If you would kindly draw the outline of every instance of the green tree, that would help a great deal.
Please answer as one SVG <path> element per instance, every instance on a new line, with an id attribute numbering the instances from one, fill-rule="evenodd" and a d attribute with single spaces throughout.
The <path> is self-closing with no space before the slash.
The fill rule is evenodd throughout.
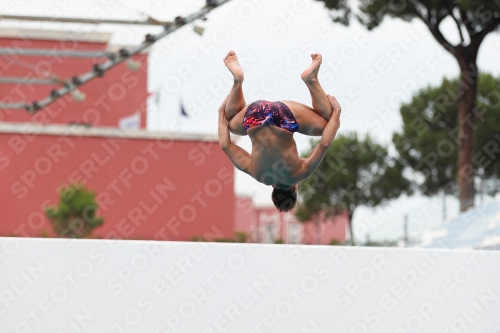
<path id="1" fill-rule="evenodd" d="M 336 239 L 332 239 L 329 244 L 330 245 L 341 245 L 345 244 L 343 242 Z"/>
<path id="2" fill-rule="evenodd" d="M 96 214 L 98 209 L 98 205 L 95 201 L 95 192 L 91 192 L 85 188 L 82 184 L 72 184 L 67 187 L 63 186 L 59 193 L 60 203 L 55 207 L 46 207 L 45 212 L 52 225 L 53 229 L 60 237 L 73 238 L 85 238 L 89 236 L 94 228 L 101 226 L 104 222 L 103 218 L 97 217 Z"/>
<path id="3" fill-rule="evenodd" d="M 411 168 L 421 176 L 418 185 L 423 194 L 432 196 L 438 193 L 457 194 L 457 174 L 458 138 L 460 130 L 456 120 L 457 105 L 451 102 L 460 91 L 459 79 L 451 80 L 444 78 L 440 86 L 424 88 L 417 92 L 409 103 L 403 104 L 400 109 L 403 122 L 402 132 L 393 134 L 393 141 L 403 164 Z M 500 175 L 500 162 L 498 148 L 500 140 L 500 79 L 488 74 L 481 74 L 478 81 L 478 90 L 475 110 L 478 120 L 476 124 L 476 149 L 473 160 L 475 168 L 466 170 L 466 172 L 475 173 L 488 181 L 490 195 L 500 190 L 498 182 Z"/>
<path id="4" fill-rule="evenodd" d="M 377 247 L 396 247 L 398 243 L 398 241 L 391 241 L 387 240 L 379 241 L 374 241 L 370 239 L 369 235 L 367 235 L 367 238 L 365 242 L 361 244 L 362 246 Z"/>
<path id="5" fill-rule="evenodd" d="M 240 231 L 236 231 L 235 233 L 234 231 L 234 238 L 235 242 L 240 243 L 245 243 L 248 241 L 249 237 L 249 235 L 245 232 Z"/>
<path id="6" fill-rule="evenodd" d="M 323 2 L 326 8 L 333 10 L 332 15 L 333 21 L 347 25 L 353 15 L 369 30 L 378 26 L 386 16 L 399 18 L 405 21 L 419 19 L 426 25 L 431 34 L 438 43 L 456 59 L 460 72 L 460 90 L 457 99 L 456 115 L 460 129 L 458 133 L 458 153 L 457 157 L 458 165 L 457 181 L 461 212 L 473 206 L 475 190 L 474 185 L 474 179 L 468 176 L 470 173 L 465 171 L 475 167 L 474 156 L 476 149 L 475 123 L 476 119 L 475 109 L 478 73 L 477 60 L 478 50 L 485 37 L 500 26 L 500 0 L 403 0 L 397 1 L 375 0 L 360 0 L 359 10 L 355 14 L 350 6 L 353 2 L 346 0 L 316 0 Z M 460 37 L 460 41 L 455 46 L 443 35 L 439 25 L 447 18 L 451 19 L 455 24 L 457 33 Z"/>
<path id="7" fill-rule="evenodd" d="M 225 238 L 225 237 L 213 239 L 214 240 L 208 240 L 201 236 L 192 236 L 189 241 L 196 242 L 207 242 L 211 241 L 216 242 L 237 243 L 247 243 L 250 237 L 248 236 L 250 235 L 245 232 L 239 231 L 235 231 L 237 232 L 234 232 L 234 237 L 230 238 Z"/>
<path id="8" fill-rule="evenodd" d="M 343 135 L 339 133 L 328 150 L 324 159 L 312 176 L 299 184 L 299 198 L 296 213 L 297 218 L 301 221 L 312 220 L 319 224 L 320 219 L 335 215 L 344 210 L 348 211 L 351 237 L 351 245 L 355 244 L 354 235 L 352 225 L 352 219 L 356 208 L 362 205 L 373 207 L 380 205 L 391 199 L 395 199 L 404 193 L 410 194 L 412 190 L 410 182 L 402 175 L 403 167 L 396 159 L 390 157 L 386 147 L 373 141 L 371 137 L 367 134 L 363 140 L 359 140 L 356 133 L 348 133 Z M 313 146 L 317 143 L 313 140 Z"/>

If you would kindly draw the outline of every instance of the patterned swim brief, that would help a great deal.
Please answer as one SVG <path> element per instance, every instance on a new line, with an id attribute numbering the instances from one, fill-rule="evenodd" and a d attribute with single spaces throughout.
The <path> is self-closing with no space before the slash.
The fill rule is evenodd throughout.
<path id="1" fill-rule="evenodd" d="M 285 129 L 293 133 L 297 131 L 299 126 L 290 109 L 284 104 L 280 102 L 271 102 L 263 100 L 259 100 L 249 105 L 245 113 L 242 125 L 245 130 L 256 126 L 271 125 Z"/>

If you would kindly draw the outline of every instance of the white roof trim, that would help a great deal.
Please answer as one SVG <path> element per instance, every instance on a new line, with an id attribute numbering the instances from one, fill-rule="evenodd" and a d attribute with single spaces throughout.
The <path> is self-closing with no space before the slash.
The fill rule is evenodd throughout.
<path id="1" fill-rule="evenodd" d="M 218 135 L 203 134 L 156 132 L 144 130 L 128 130 L 112 127 L 87 127 L 79 125 L 65 125 L 51 124 L 29 123 L 0 122 L 0 134 L 15 134 L 38 135 L 76 136 L 87 137 L 109 137 L 133 139 L 175 140 L 176 141 L 195 141 L 218 142 Z"/>
<path id="2" fill-rule="evenodd" d="M 81 31 L 59 30 L 51 30 L 12 28 L 0 28 L 0 38 L 13 38 L 28 39 L 51 40 L 66 40 L 86 42 L 104 43 L 107 44 L 112 37 L 112 33 L 102 32 L 89 32 Z"/>

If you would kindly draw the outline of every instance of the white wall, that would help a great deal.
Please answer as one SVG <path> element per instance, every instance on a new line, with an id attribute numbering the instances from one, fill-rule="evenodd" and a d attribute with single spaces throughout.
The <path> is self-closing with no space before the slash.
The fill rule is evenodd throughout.
<path id="1" fill-rule="evenodd" d="M 375 333 L 431 332 L 442 333 L 469 332 L 500 333 L 500 252 L 363 248 L 321 246 L 224 244 L 144 241 L 78 240 L 14 238 L 0 238 L 0 332 L 107 332 L 179 332 L 198 333 L 221 332 L 290 332 L 305 333 L 320 332 Z"/>

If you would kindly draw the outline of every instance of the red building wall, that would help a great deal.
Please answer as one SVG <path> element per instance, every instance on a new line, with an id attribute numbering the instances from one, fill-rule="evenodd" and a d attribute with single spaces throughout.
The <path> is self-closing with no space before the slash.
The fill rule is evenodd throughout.
<path id="1" fill-rule="evenodd" d="M 253 201 L 251 197 L 235 197 L 235 207 L 234 226 L 235 232 L 245 232 L 249 237 L 249 242 L 258 242 L 263 241 L 258 238 L 257 231 L 258 225 L 257 216 L 257 212 L 253 204 Z"/>
<path id="2" fill-rule="evenodd" d="M 97 200 L 100 204 L 100 215 L 105 218 L 105 225 L 94 230 L 93 237 L 118 238 L 135 238 L 188 240 L 195 235 L 211 238 L 232 237 L 234 229 L 234 168 L 214 141 L 157 139 L 150 133 L 141 132 L 150 138 L 115 137 L 106 132 L 95 135 L 96 129 L 81 129 L 71 134 L 53 134 L 58 131 L 62 133 L 69 131 L 67 126 L 48 126 L 32 125 L 20 134 L 18 128 L 9 133 L 5 128 L 12 125 L 0 123 L 0 235 L 39 236 L 44 230 L 54 237 L 50 224 L 42 212 L 45 206 L 58 203 L 58 189 L 62 184 L 76 181 L 85 183 L 88 188 L 97 192 Z M 121 132 L 117 129 L 106 129 L 116 134 Z M 47 128 L 52 128 L 52 134 L 47 134 Z"/>
<path id="3" fill-rule="evenodd" d="M 319 225 L 319 230 L 317 225 L 311 221 L 304 224 L 303 243 L 306 244 L 317 244 L 318 236 L 319 233 L 319 240 L 320 244 L 330 244 L 334 240 L 341 242 L 345 242 L 347 238 L 346 235 L 349 221 L 348 214 L 345 210 L 344 213 L 338 216 L 331 218 L 324 219 Z"/>
<path id="4" fill-rule="evenodd" d="M 347 212 L 332 218 L 323 219 L 318 228 L 312 221 L 301 223 L 292 212 L 280 213 L 274 206 L 264 207 L 254 207 L 251 198 L 241 197 L 236 197 L 235 222 L 235 231 L 241 231 L 245 232 L 249 235 L 252 242 L 266 243 L 281 240 L 285 243 L 316 244 L 318 244 L 328 245 L 333 239 L 343 243 L 346 239 L 348 216 Z M 296 235 L 292 235 L 292 229 L 295 229 Z M 273 235 L 268 235 L 271 229 Z"/>
<path id="5" fill-rule="evenodd" d="M 33 122 L 67 124 L 74 122 L 90 123 L 94 126 L 118 126 L 118 119 L 131 115 L 137 112 L 141 112 L 141 128 L 146 128 L 147 70 L 147 54 L 139 54 L 132 58 L 142 64 L 137 72 L 131 72 L 123 62 L 106 73 L 103 77 L 94 79 L 78 88 L 82 92 L 87 95 L 83 102 L 77 102 L 67 95 L 49 106 L 34 114 L 30 114 L 23 110 L 10 110 L 0 109 L 0 121 L 21 122 Z M 93 59 L 89 58 L 53 57 L 22 55 L 0 55 L 0 77 L 35 78 L 49 78 L 54 75 L 66 80 L 91 70 L 93 64 L 105 62 L 106 58 Z M 0 47 L 16 49 L 42 49 L 74 51 L 81 50 L 105 51 L 108 43 L 63 40 L 8 38 L 0 37 Z M 60 85 L 36 85 L 17 83 L 19 84 L 0 84 L 0 102 L 7 103 L 26 101 L 31 102 L 42 99 L 47 97 L 52 89 L 60 88 Z"/>

